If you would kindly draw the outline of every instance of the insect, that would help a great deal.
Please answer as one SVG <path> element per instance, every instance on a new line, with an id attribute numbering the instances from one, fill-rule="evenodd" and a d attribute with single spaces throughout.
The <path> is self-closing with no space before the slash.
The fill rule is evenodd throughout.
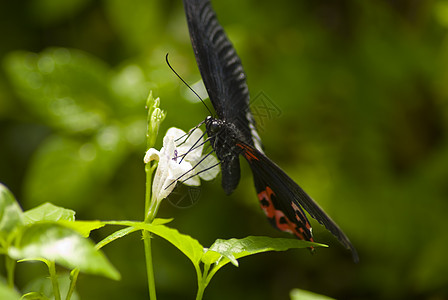
<path id="1" fill-rule="evenodd" d="M 191 41 L 199 70 L 210 99 L 218 117 L 206 117 L 205 124 L 208 138 L 221 164 L 222 178 L 222 186 L 226 194 L 230 194 L 238 185 L 240 178 L 239 154 L 243 156 L 250 165 L 253 175 L 255 187 L 261 207 L 272 225 L 282 231 L 288 232 L 303 240 L 313 241 L 310 223 L 307 218 L 304 209 L 308 212 L 310 216 L 326 227 L 347 249 L 351 250 L 354 261 L 358 262 L 358 254 L 349 239 L 339 227 L 301 187 L 297 184 L 278 166 L 263 153 L 261 141 L 255 127 L 255 122 L 249 107 L 249 93 L 246 81 L 246 76 L 239 57 L 218 21 L 209 0 L 183 0 Z"/>

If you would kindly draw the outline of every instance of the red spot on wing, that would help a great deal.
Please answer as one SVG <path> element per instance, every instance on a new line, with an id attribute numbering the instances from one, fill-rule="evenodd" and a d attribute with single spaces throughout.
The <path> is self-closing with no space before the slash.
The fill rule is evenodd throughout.
<path id="1" fill-rule="evenodd" d="M 311 226 L 303 212 L 295 203 L 291 203 L 291 205 L 295 212 L 297 221 L 305 225 L 306 229 L 308 229 L 308 231 L 311 231 Z"/>
<path id="2" fill-rule="evenodd" d="M 243 144 L 237 143 L 236 145 L 242 149 L 244 150 L 243 154 L 245 157 L 249 162 L 253 160 L 259 160 L 259 159 L 255 154 L 252 148 L 248 147 L 248 146 Z"/>
<path id="3" fill-rule="evenodd" d="M 271 197 L 274 193 L 271 188 L 267 187 L 266 188 L 266 189 L 259 193 L 258 192 L 258 196 L 260 203 L 261 207 L 265 213 L 268 218 L 273 218 L 275 215 L 275 210 L 276 212 L 274 205 L 273 205 Z"/>
<path id="4" fill-rule="evenodd" d="M 282 211 L 278 210 L 276 212 L 275 219 L 277 228 L 282 231 L 291 233 L 297 236 L 299 239 L 304 240 L 313 241 L 313 237 L 307 238 L 306 235 L 307 235 L 304 229 L 300 227 L 295 223 L 289 220 L 289 219 Z"/>
<path id="5" fill-rule="evenodd" d="M 272 220 L 276 228 L 282 231 L 291 233 L 297 236 L 298 238 L 303 240 L 314 241 L 311 235 L 311 227 L 305 216 L 304 217 L 303 212 L 295 203 L 291 203 L 292 208 L 295 212 L 297 223 L 293 222 L 286 216 L 284 212 L 275 208 L 272 198 L 275 197 L 275 193 L 270 187 L 266 187 L 266 189 L 257 194 L 259 199 L 261 207 L 265 213 L 268 218 Z"/>
<path id="6" fill-rule="evenodd" d="M 286 199 L 276 199 L 276 193 L 267 185 L 264 190 L 259 191 L 258 196 L 261 207 L 273 226 L 282 231 L 292 233 L 299 239 L 314 242 L 311 231 L 311 226 L 306 217 L 302 209 L 293 201 Z M 244 151 L 241 152 L 250 164 L 255 160 L 259 161 L 260 159 L 254 149 L 251 147 L 242 143 L 235 144 Z M 277 208 L 274 204 L 277 201 L 289 201 L 290 208 L 288 210 L 293 210 L 296 219 L 289 219 L 283 211 Z M 313 250 L 313 246 L 309 248 Z"/>

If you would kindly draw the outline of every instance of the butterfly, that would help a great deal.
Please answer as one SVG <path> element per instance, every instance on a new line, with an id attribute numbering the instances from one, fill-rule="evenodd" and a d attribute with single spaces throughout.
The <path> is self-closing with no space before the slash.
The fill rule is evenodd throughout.
<path id="1" fill-rule="evenodd" d="M 192 45 L 200 73 L 212 104 L 217 114 L 217 118 L 209 116 L 204 121 L 209 141 L 221 163 L 222 181 L 222 186 L 226 194 L 231 194 L 240 181 L 240 168 L 239 155 L 243 156 L 249 164 L 253 175 L 255 187 L 261 207 L 271 224 L 279 230 L 294 234 L 297 238 L 308 241 L 314 241 L 310 224 L 304 210 L 332 233 L 347 249 L 351 250 L 354 262 L 358 262 L 358 255 L 356 250 L 349 239 L 339 227 L 307 193 L 296 183 L 277 165 L 264 154 L 260 138 L 257 132 L 254 119 L 249 106 L 249 92 L 246 82 L 246 76 L 240 59 L 218 20 L 209 0 L 183 0 Z"/>

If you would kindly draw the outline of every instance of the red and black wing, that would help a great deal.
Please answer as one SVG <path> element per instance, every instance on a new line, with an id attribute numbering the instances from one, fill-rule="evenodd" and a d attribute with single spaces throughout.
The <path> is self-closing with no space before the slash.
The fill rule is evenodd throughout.
<path id="1" fill-rule="evenodd" d="M 332 219 L 288 176 L 274 163 L 261 152 L 261 143 L 255 128 L 255 123 L 249 108 L 249 94 L 246 82 L 246 77 L 239 58 L 221 26 L 218 22 L 209 0 L 183 0 L 192 44 L 197 63 L 203 80 L 211 101 L 220 119 L 237 127 L 238 137 L 220 136 L 214 138 L 222 138 L 224 142 L 232 141 L 236 138 L 242 141 L 237 143 L 252 169 L 256 188 L 261 205 L 272 224 L 280 230 L 290 232 L 294 234 L 301 239 L 312 241 L 311 227 L 303 210 L 304 209 L 315 219 L 326 227 L 344 246 L 352 251 L 354 261 L 359 260 L 356 251 L 347 237 Z M 239 175 L 239 165 L 237 154 L 223 152 L 233 149 L 233 144 L 228 148 L 214 148 L 222 162 L 223 186 L 228 194 L 238 185 Z M 231 162 L 222 159 L 231 157 Z"/>
<path id="2" fill-rule="evenodd" d="M 357 252 L 349 239 L 339 227 L 322 209 L 314 200 L 277 165 L 262 153 L 253 147 L 242 142 L 236 144 L 242 150 L 242 154 L 246 159 L 251 167 L 258 196 L 262 208 L 272 224 L 281 231 L 289 232 L 294 234 L 299 238 L 304 240 L 313 241 L 311 227 L 302 207 L 310 214 L 310 216 L 326 227 L 347 249 L 351 250 L 353 258 L 356 263 L 359 260 Z"/>

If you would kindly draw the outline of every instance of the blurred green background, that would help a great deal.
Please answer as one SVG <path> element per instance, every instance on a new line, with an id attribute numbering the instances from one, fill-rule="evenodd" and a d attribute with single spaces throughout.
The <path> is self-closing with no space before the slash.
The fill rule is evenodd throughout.
<path id="1" fill-rule="evenodd" d="M 385 0 L 322 0 L 316 1 L 214 0 L 214 8 L 243 61 L 266 153 L 319 202 L 345 231 L 359 251 L 360 263 L 354 265 L 348 252 L 329 234 L 315 223 L 315 240 L 331 245 L 312 256 L 305 250 L 263 254 L 241 260 L 239 269 L 229 265 L 215 277 L 205 294 L 207 299 L 286 299 L 293 288 L 300 288 L 342 299 L 448 299 L 448 223 L 445 219 L 448 211 L 448 142 L 446 132 L 448 117 L 448 2 L 440 0 L 427 1 Z M 47 201 L 78 211 L 76 219 L 142 219 L 144 191 L 143 157 L 145 150 L 145 100 L 151 89 L 168 114 L 159 137 L 159 146 L 166 128 L 174 126 L 187 130 L 205 118 L 207 111 L 174 75 L 165 64 L 165 54 L 169 53 L 172 66 L 191 84 L 200 80 L 190 43 L 181 0 L 94 1 L 90 0 L 31 0 L 27 1 L 0 1 L 0 181 L 9 186 L 25 210 Z M 171 225 L 209 246 L 217 238 L 244 237 L 250 235 L 286 236 L 270 227 L 257 203 L 250 172 L 244 162 L 242 181 L 233 195 L 226 197 L 218 180 L 201 185 L 199 201 L 182 209 L 165 202 L 158 216 L 175 218 Z M 119 282 L 88 275 L 80 275 L 78 289 L 82 299 L 146 299 L 147 294 L 143 247 L 140 236 L 134 234 L 103 249 L 124 278 Z M 193 299 L 196 289 L 194 269 L 186 259 L 164 240 L 154 238 L 156 279 L 160 299 Z M 17 269 L 19 288 L 24 288 L 34 276 L 45 274 L 44 267 L 23 262 Z M 108 228 L 95 232 L 93 239 L 98 241 L 114 229 Z"/>

